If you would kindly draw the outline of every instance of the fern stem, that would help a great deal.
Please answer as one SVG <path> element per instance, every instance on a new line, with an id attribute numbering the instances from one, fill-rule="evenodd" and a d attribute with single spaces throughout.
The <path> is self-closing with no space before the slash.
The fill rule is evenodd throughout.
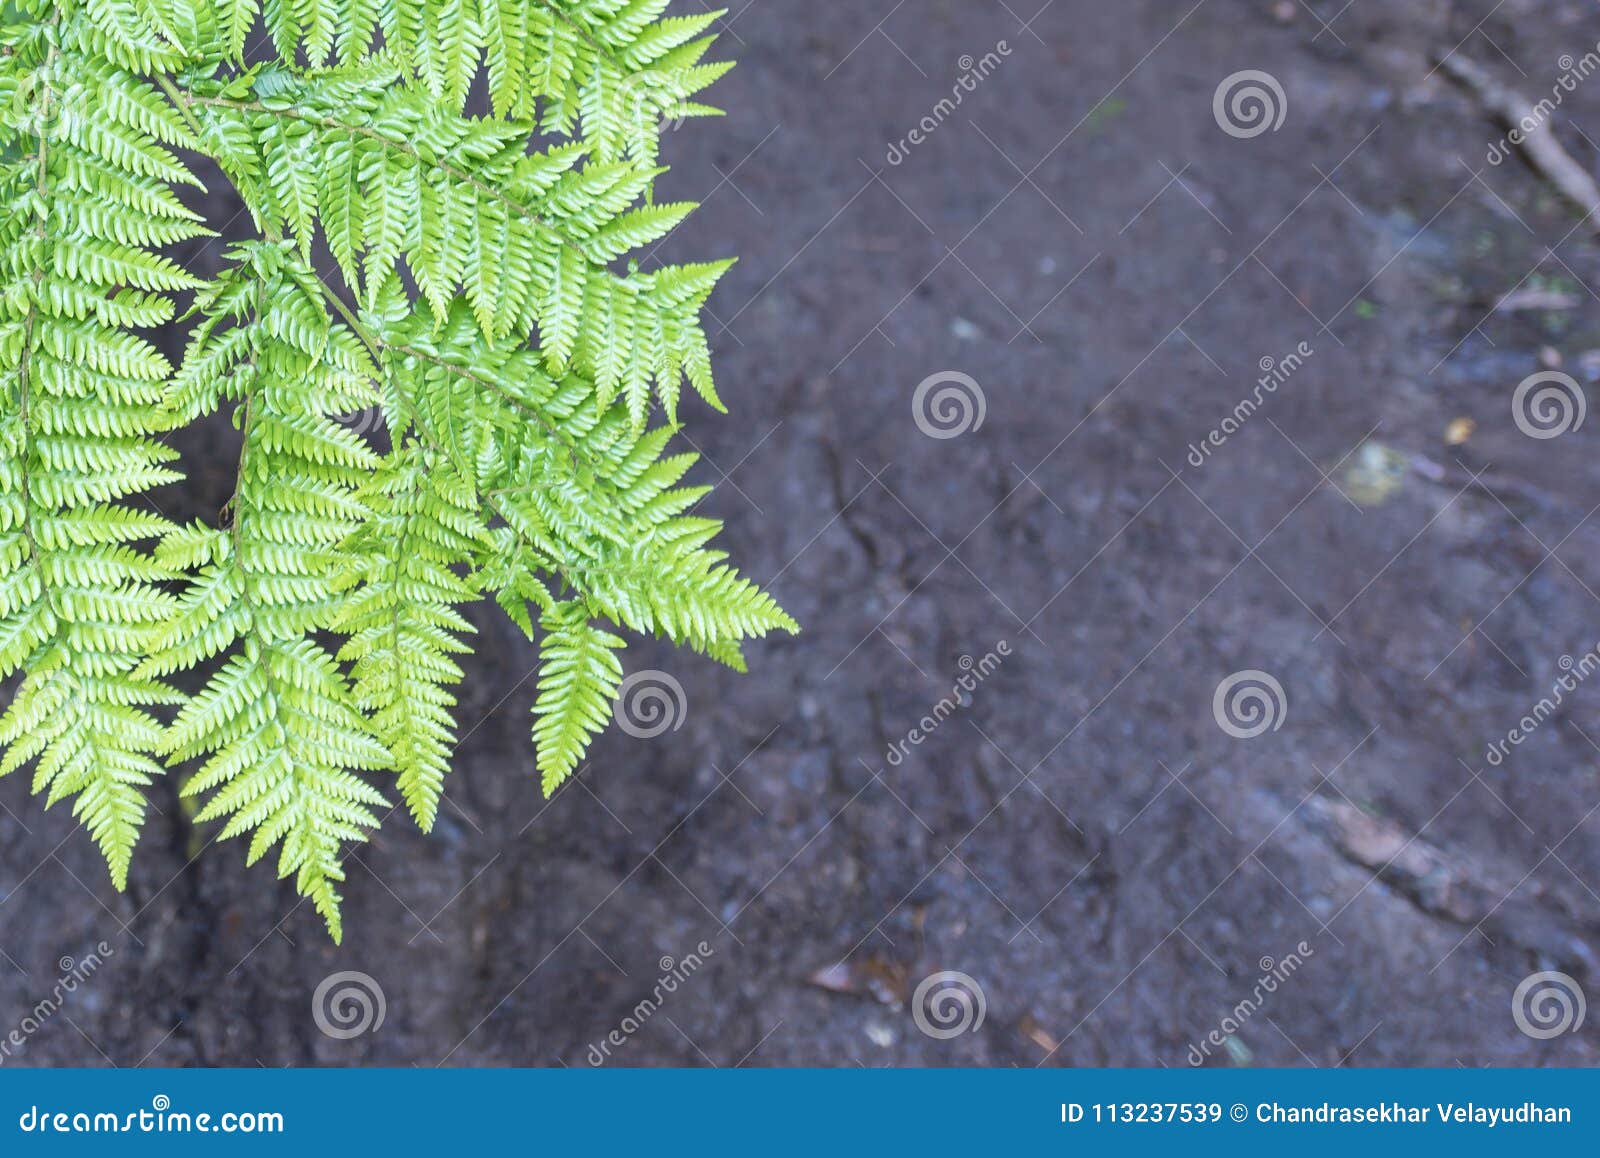
<path id="1" fill-rule="evenodd" d="M 23 453 L 20 457 L 20 489 L 24 513 L 23 532 L 29 545 L 29 556 L 36 569 L 41 565 L 40 549 L 33 531 L 31 484 L 31 462 L 34 451 L 30 417 L 31 395 L 31 359 L 38 314 L 37 289 L 44 277 L 48 151 L 47 126 L 53 89 L 46 83 L 41 99 L 37 140 L 35 192 L 37 198 L 35 236 L 39 261 L 32 273 L 35 296 L 30 302 L 19 359 L 18 376 L 18 413 L 25 441 Z M 53 45 L 40 72 L 48 75 L 58 55 L 58 51 Z M 58 609 L 53 585 L 45 583 L 46 596 L 54 615 Z"/>
<path id="2" fill-rule="evenodd" d="M 358 316 L 318 274 L 318 280 L 323 285 L 324 297 L 335 309 L 348 326 L 364 344 L 376 360 L 381 360 L 384 344 L 361 320 Z"/>
<path id="3" fill-rule="evenodd" d="M 185 95 L 165 73 L 157 71 L 154 77 L 157 83 L 174 107 L 184 119 L 198 140 L 205 130 L 186 99 Z"/>

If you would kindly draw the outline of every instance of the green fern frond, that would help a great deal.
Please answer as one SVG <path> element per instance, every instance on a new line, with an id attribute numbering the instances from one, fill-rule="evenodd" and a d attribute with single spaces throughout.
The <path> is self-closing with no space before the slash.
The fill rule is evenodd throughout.
<path id="1" fill-rule="evenodd" d="M 583 137 L 602 161 L 629 158 L 645 166 L 655 165 L 662 126 L 685 117 L 719 115 L 719 111 L 692 99 L 733 67 L 732 62 L 705 62 L 704 56 L 716 38 L 710 31 L 725 9 L 664 18 L 669 0 L 533 0 L 483 0 L 482 38 L 489 63 L 490 92 L 497 115 L 539 120 L 543 132 Z"/>
<path id="2" fill-rule="evenodd" d="M 583 164 L 587 147 L 571 142 L 529 155 L 525 146 L 533 127 L 523 122 L 464 118 L 439 108 L 426 93 L 401 87 L 399 70 L 369 64 L 351 72 L 294 81 L 277 72 L 255 81 L 249 97 L 199 96 L 193 100 L 207 146 L 243 189 L 257 218 L 294 236 L 307 256 L 319 221 L 346 281 L 369 303 L 402 260 L 440 321 L 457 293 L 464 293 L 486 338 L 496 342 L 535 335 L 550 372 L 573 369 L 597 381 L 602 403 L 622 393 L 637 423 L 643 421 L 652 385 L 674 423 L 680 378 L 686 379 L 707 402 L 720 410 L 699 310 L 730 262 L 714 262 L 618 274 L 616 260 L 661 238 L 693 210 L 694 204 L 639 205 L 656 171 L 625 162 Z"/>
<path id="3" fill-rule="evenodd" d="M 716 36 L 710 31 L 725 10 L 666 17 L 669 0 L 436 0 L 426 5 L 357 0 L 268 0 L 264 14 L 281 59 L 293 62 L 301 49 L 313 67 L 360 65 L 380 40 L 386 51 L 405 63 L 404 80 L 452 112 L 460 113 L 483 60 L 487 62 L 488 90 L 496 117 L 537 123 L 542 133 L 583 138 L 601 162 L 629 159 L 644 167 L 655 165 L 662 126 L 688 117 L 720 115 L 718 110 L 693 99 L 734 66 L 704 59 Z M 228 0 L 219 11 L 228 58 L 243 66 L 245 40 L 261 9 L 256 0 Z"/>
<path id="4" fill-rule="evenodd" d="M 457 566 L 483 548 L 489 538 L 473 488 L 458 477 L 445 459 L 413 442 L 387 457 L 362 491 L 371 516 L 343 545 L 350 562 L 339 584 L 353 590 L 333 626 L 350 637 L 337 658 L 352 665 L 355 704 L 371 716 L 375 733 L 391 753 L 401 796 L 424 832 L 432 828 L 455 740 L 454 697 L 447 689 L 464 675 L 454 656 L 471 650 L 460 638 L 474 630 L 457 608 L 477 600 L 474 582 L 456 574 Z"/>
<path id="5" fill-rule="evenodd" d="M 706 547 L 722 523 L 684 515 L 710 488 L 677 485 L 698 457 L 692 454 L 666 455 L 671 427 L 637 431 L 625 403 L 602 407 L 592 383 L 572 374 L 554 380 L 530 350 L 485 345 L 463 300 L 449 313 L 445 327 L 436 331 L 413 313 L 373 319 L 370 337 L 383 351 L 404 428 L 454 459 L 461 477 L 474 477 L 489 515 L 505 525 L 493 536 L 480 579 L 531 638 L 536 635 L 526 602 L 535 602 L 547 640 L 555 627 L 568 647 L 574 633 L 587 629 L 587 614 L 599 614 L 644 633 L 666 634 L 736 667 L 743 668 L 737 641 L 776 629 L 798 630 L 795 623 L 765 594 L 723 564 L 724 554 Z M 534 731 L 547 792 L 579 763 L 589 733 L 555 712 L 563 724 L 541 724 Z M 554 575 L 584 596 L 583 629 L 572 627 L 579 603 L 556 604 L 539 574 Z M 574 711 L 592 720 L 581 699 Z"/>
<path id="6" fill-rule="evenodd" d="M 35 761 L 34 789 L 50 804 L 67 797 L 105 855 L 114 884 L 121 889 L 145 813 L 142 789 L 163 770 L 153 758 L 161 733 L 151 708 L 178 698 L 169 688 L 134 673 L 149 634 L 169 617 L 172 601 L 156 584 L 168 574 L 134 545 L 159 538 L 169 527 L 154 509 L 128 501 L 181 476 L 170 467 L 176 455 L 157 439 L 167 427 L 159 405 L 169 365 L 135 330 L 164 322 L 172 317 L 171 293 L 198 284 L 153 249 L 203 232 L 169 187 L 188 175 L 167 147 L 186 140 L 150 88 L 112 62 L 88 54 L 101 39 L 89 18 L 54 14 L 3 33 L 8 52 L 0 60 L 0 223 L 0 678 L 26 673 L 0 721 L 0 775 Z"/>
<path id="7" fill-rule="evenodd" d="M 173 538 L 167 561 L 203 564 L 140 669 L 159 675 L 229 652 L 231 658 L 179 715 L 162 746 L 175 761 L 209 757 L 183 790 L 186 796 L 211 795 L 196 819 L 228 818 L 222 837 L 250 834 L 249 863 L 279 844 L 278 875 L 293 876 L 339 939 L 340 848 L 378 825 L 385 798 L 358 773 L 388 769 L 394 760 L 334 655 L 315 637 L 346 615 L 342 594 L 353 560 L 344 547 L 372 518 L 360 492 L 379 460 L 357 435 L 331 418 L 373 401 L 371 365 L 359 340 L 327 317 L 319 286 L 281 243 L 240 245 L 231 255 L 237 262 L 201 293 L 196 307 L 205 318 L 172 385 L 171 404 L 186 420 L 237 400 L 243 445 L 228 531 L 191 530 Z"/>
<path id="8" fill-rule="evenodd" d="M 593 626 L 581 604 L 563 603 L 548 610 L 541 620 L 540 669 L 533 735 L 537 750 L 537 764 L 545 794 L 550 795 L 579 766 L 591 737 L 606 728 L 623 672 L 614 652 L 624 647 L 623 639 Z"/>
<path id="9" fill-rule="evenodd" d="M 461 455 L 463 469 L 475 458 L 482 486 L 493 491 L 494 512 L 515 533 L 514 550 L 528 552 L 536 568 L 555 572 L 585 595 L 600 613 L 639 632 L 663 634 L 702 650 L 776 629 L 795 631 L 798 627 L 771 599 L 723 563 L 724 555 L 705 546 L 721 529 L 720 521 L 684 516 L 710 489 L 676 485 L 698 458 L 693 454 L 665 455 L 672 428 L 637 431 L 626 404 L 606 405 L 593 384 L 572 373 L 552 380 L 529 351 L 486 346 L 471 327 L 464 304 L 459 303 L 441 332 L 425 332 L 417 319 L 375 336 L 398 360 L 409 404 L 424 431 L 440 444 L 474 449 Z"/>
<path id="10" fill-rule="evenodd" d="M 728 262 L 637 269 L 637 261 L 695 208 L 651 200 L 662 119 L 711 113 L 692 98 L 729 66 L 704 60 L 716 14 L 668 16 L 662 0 L 15 0 L 0 26 L 0 472 L 0 677 L 17 685 L 0 718 L 0 776 L 30 764 L 47 805 L 69 797 L 122 888 L 144 816 L 144 791 L 165 765 L 189 774 L 181 789 L 225 838 L 248 837 L 249 863 L 270 853 L 339 939 L 343 851 L 386 817 L 386 779 L 422 829 L 434 824 L 456 743 L 455 696 L 473 631 L 467 608 L 488 595 L 539 648 L 532 734 L 543 792 L 574 774 L 622 686 L 618 628 L 665 636 L 743 671 L 742 641 L 796 624 L 712 545 L 721 523 L 694 513 L 709 488 L 686 481 L 697 456 L 673 449 L 682 381 L 720 410 L 701 311 Z M 213 524 L 172 525 L 144 499 L 179 476 L 166 433 L 226 413 L 242 435 L 233 495 Z M 185 157 L 207 155 L 236 187 L 263 236 L 232 247 L 218 276 L 198 280 L 172 260 L 175 247 L 210 232 L 177 194 L 199 184 Z M 146 340 L 189 294 L 186 357 L 175 370 Z M 280 58 L 248 65 L 242 58 L 258 20 L 270 31 Z M 486 84 L 495 115 L 463 116 L 468 90 Z M 204 665 L 204 688 L 184 697 L 168 681 Z M 317 269 L 319 235 L 333 262 Z"/>

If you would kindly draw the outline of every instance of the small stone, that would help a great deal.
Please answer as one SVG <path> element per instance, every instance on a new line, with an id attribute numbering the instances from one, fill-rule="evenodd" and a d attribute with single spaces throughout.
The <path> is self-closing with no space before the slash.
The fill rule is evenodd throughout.
<path id="1" fill-rule="evenodd" d="M 1342 488 L 1349 497 L 1361 506 L 1372 507 L 1386 503 L 1402 485 L 1409 469 L 1410 457 L 1375 441 L 1370 440 L 1363 444 L 1343 473 Z"/>
<path id="2" fill-rule="evenodd" d="M 1464 444 L 1471 436 L 1476 428 L 1476 423 L 1472 418 L 1463 416 L 1453 419 L 1448 425 L 1445 432 L 1445 443 L 1450 446 L 1458 446 Z"/>

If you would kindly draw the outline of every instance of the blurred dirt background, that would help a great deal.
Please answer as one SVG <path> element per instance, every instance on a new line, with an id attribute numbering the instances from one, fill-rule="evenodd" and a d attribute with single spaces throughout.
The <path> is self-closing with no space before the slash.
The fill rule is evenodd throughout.
<path id="1" fill-rule="evenodd" d="M 1218 1029 L 1206 1065 L 1568 1065 L 1600 1062 L 1600 1017 L 1548 1041 L 1518 1031 L 1511 995 L 1528 974 L 1557 969 L 1600 997 L 1600 686 L 1582 686 L 1498 767 L 1484 756 L 1600 638 L 1600 472 L 1592 423 L 1546 441 L 1512 423 L 1512 390 L 1541 368 L 1600 386 L 1600 249 L 1590 220 L 1524 159 L 1487 160 L 1504 127 L 1438 61 L 1450 55 L 1537 101 L 1600 42 L 1600 14 L 1588 0 L 842 0 L 736 3 L 717 51 L 741 63 L 713 94 L 729 115 L 669 133 L 661 197 L 705 200 L 661 257 L 741 256 L 711 302 L 719 381 L 733 416 L 688 415 L 732 555 L 804 623 L 804 635 L 752 647 L 749 677 L 645 642 L 628 661 L 676 675 L 689 705 L 682 728 L 649 741 L 607 734 L 583 775 L 546 804 L 531 767 L 531 649 L 487 608 L 459 710 L 464 737 L 437 832 L 423 838 L 398 816 L 350 859 L 342 949 L 288 890 L 182 819 L 172 782 L 161 786 L 125 897 L 63 807 L 42 814 L 22 775 L 0 782 L 0 1031 L 9 1031 L 100 940 L 114 953 L 7 1065 L 580 1065 L 691 952 L 706 963 L 609 1051 L 613 1065 L 1177 1065 Z M 369 973 L 385 995 L 383 1024 L 347 1041 L 323 1035 L 311 1014 L 317 984 L 340 969 Z M 1271 73 L 1285 93 L 1283 125 L 1246 140 L 1222 132 L 1212 110 L 1221 79 L 1246 68 Z M 1278 730 L 1238 740 L 1212 718 L 1218 683 L 1245 668 L 1271 672 L 1287 696 Z M 985 397 L 983 424 L 951 439 L 927 437 L 912 416 L 917 384 L 942 370 L 969 374 Z M 964 972 L 983 993 L 983 1023 L 946 1040 L 918 1029 L 911 994 L 937 971 Z M 174 517 L 212 516 L 224 498 L 234 434 L 223 424 L 186 444 L 193 486 L 160 499 Z M 1304 341 L 1314 353 L 1238 432 L 1196 467 L 1189 455 L 1261 375 Z M 1555 135 L 1582 171 L 1600 172 L 1600 77 L 1564 92 Z M 892 763 L 886 753 L 1001 640 L 1011 653 L 926 740 Z M 898 165 L 886 155 L 989 52 L 1001 61 Z M 1222 1023 L 1292 953 L 1299 969 L 1244 1018 Z M 217 244 L 185 256 L 214 269 Z"/>

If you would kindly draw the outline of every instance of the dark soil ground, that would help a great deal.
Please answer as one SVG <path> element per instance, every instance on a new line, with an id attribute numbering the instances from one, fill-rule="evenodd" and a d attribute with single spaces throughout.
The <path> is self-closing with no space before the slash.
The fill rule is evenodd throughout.
<path id="1" fill-rule="evenodd" d="M 1600 638 L 1600 473 L 1594 424 L 1538 441 L 1512 423 L 1512 391 L 1529 373 L 1558 365 L 1594 393 L 1600 359 L 1600 249 L 1588 225 L 1522 160 L 1486 161 L 1503 130 L 1434 63 L 1453 51 L 1538 100 L 1600 39 L 1600 13 L 1581 0 L 1052 0 L 849 0 L 824 6 L 756 0 L 730 13 L 720 51 L 741 64 L 715 91 L 729 116 L 672 132 L 662 195 L 705 200 L 664 256 L 742 256 L 712 301 L 719 379 L 733 415 L 689 414 L 732 554 L 804 623 L 804 635 L 753 647 L 748 677 L 648 644 L 631 661 L 678 677 L 689 707 L 682 728 L 649 741 L 607 734 L 582 776 L 546 804 L 531 767 L 529 648 L 490 613 L 463 693 L 461 750 L 438 831 L 425 838 L 398 821 L 350 857 L 344 947 L 238 846 L 205 847 L 163 785 L 126 896 L 112 892 L 93 846 L 62 807 L 42 814 L 21 775 L 0 785 L 0 1029 L 22 1020 L 72 958 L 104 940 L 115 954 L 19 1052 L 12 1065 L 580 1065 L 690 953 L 705 966 L 640 1016 L 609 1065 L 1175 1065 L 1203 1045 L 1211 1065 L 1568 1065 L 1600 1062 L 1600 1019 L 1548 1041 L 1518 1031 L 1512 990 L 1532 972 L 1557 969 L 1600 998 L 1600 687 L 1581 686 L 1498 766 L 1484 756 Z M 369 973 L 386 997 L 383 1025 L 349 1040 L 324 1036 L 311 1014 L 317 984 L 340 969 Z M 1221 131 L 1211 98 L 1224 76 L 1268 71 L 1286 93 L 1282 127 L 1246 140 Z M 1270 672 L 1286 692 L 1277 730 L 1235 739 L 1212 716 L 1218 683 L 1246 668 Z M 984 996 L 983 1024 L 946 1040 L 918 1031 L 910 993 L 939 970 L 966 973 Z M 917 384 L 944 370 L 970 375 L 986 403 L 982 425 L 945 440 L 924 435 L 912 413 Z M 1564 95 L 1557 135 L 1583 168 L 1600 170 L 1600 78 Z M 1300 342 L 1313 352 L 1240 429 L 1196 467 L 1189 453 Z M 905 757 L 886 755 L 1002 640 L 1011 654 Z M 226 430 L 190 455 L 202 490 L 231 470 Z M 991 51 L 1000 60 L 948 116 L 935 107 Z M 938 125 L 895 166 L 885 153 L 926 116 Z"/>

